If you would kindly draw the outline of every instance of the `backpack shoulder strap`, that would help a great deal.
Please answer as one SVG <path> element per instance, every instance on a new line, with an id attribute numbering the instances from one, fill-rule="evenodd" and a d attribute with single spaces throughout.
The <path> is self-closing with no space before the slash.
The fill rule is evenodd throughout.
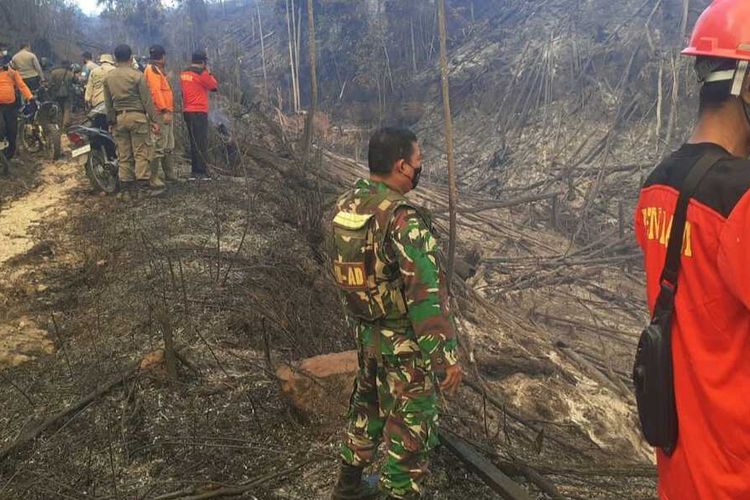
<path id="1" fill-rule="evenodd" d="M 661 285 L 667 284 L 676 289 L 678 279 L 685 227 L 689 203 L 701 182 L 710 169 L 725 156 L 720 151 L 712 150 L 701 157 L 691 168 L 680 190 L 670 234 L 666 258 L 660 281 Z"/>

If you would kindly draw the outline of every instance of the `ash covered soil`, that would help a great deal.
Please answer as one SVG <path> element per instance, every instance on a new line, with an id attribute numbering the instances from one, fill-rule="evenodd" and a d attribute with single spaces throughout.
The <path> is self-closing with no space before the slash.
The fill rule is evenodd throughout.
<path id="1" fill-rule="evenodd" d="M 129 201 L 90 193 L 79 165 L 62 163 L 60 184 L 68 186 L 53 210 L 37 211 L 27 227 L 29 245 L 0 266 L 0 336 L 38 331 L 39 343 L 12 347 L 16 362 L 0 357 L 0 447 L 6 447 L 50 417 L 113 379 L 125 380 L 44 430 L 39 437 L 0 460 L 0 498 L 186 498 L 223 487 L 244 485 L 247 498 L 326 499 L 334 482 L 345 411 L 340 394 L 333 394 L 321 414 L 300 413 L 282 395 L 273 370 L 280 363 L 353 348 L 326 264 L 323 219 L 347 177 L 336 159 L 321 154 L 304 173 L 278 132 L 257 114 L 252 123 L 263 123 L 241 138 L 244 162 L 229 175 L 212 182 L 178 183 L 164 197 L 136 196 Z M 535 305 L 530 295 L 518 290 L 497 298 L 481 294 L 482 284 L 499 271 L 487 268 L 459 288 L 460 324 L 478 363 L 466 367 L 473 381 L 478 373 L 488 388 L 488 399 L 468 386 L 446 403 L 443 426 L 465 437 L 503 469 L 511 472 L 529 464 L 569 498 L 653 498 L 654 480 L 646 449 L 637 439 L 632 399 L 617 391 L 631 352 L 630 344 L 594 345 L 606 338 L 570 326 L 571 304 L 593 299 L 569 283 L 566 297 L 547 300 L 560 285 L 553 280 Z M 442 448 L 436 454 L 428 486 L 435 499 L 495 498 L 493 492 Z M 569 347 L 554 347 L 563 335 L 573 347 L 585 345 L 594 365 L 599 352 L 613 361 L 598 368 L 616 380 L 611 388 L 559 353 Z M 172 338 L 179 354 L 174 379 L 169 374 L 160 350 Z M 613 309 L 609 330 L 638 323 Z M 509 249 L 499 237 L 485 242 L 484 255 Z M 545 496 L 519 471 L 513 476 L 537 498 Z M 487 239 L 485 232 L 466 229 L 466 244 Z M 488 402 L 489 396 L 504 401 L 516 420 Z M 493 213 L 502 227 L 519 214 Z M 17 194 L 15 203 L 23 204 L 33 192 Z M 526 268 L 504 270 L 522 278 Z"/>

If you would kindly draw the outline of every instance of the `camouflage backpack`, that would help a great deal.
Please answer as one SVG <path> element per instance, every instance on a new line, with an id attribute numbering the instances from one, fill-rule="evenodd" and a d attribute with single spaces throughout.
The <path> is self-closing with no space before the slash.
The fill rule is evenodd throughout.
<path id="1" fill-rule="evenodd" d="M 407 310 L 398 268 L 395 264 L 386 262 L 381 258 L 390 222 L 396 210 L 402 207 L 413 207 L 403 195 L 391 190 L 360 196 L 351 191 L 340 198 L 337 207 L 337 212 L 333 220 L 333 237 L 334 243 L 333 270 L 335 280 L 341 292 L 343 300 L 350 316 L 368 322 L 405 319 Z"/>

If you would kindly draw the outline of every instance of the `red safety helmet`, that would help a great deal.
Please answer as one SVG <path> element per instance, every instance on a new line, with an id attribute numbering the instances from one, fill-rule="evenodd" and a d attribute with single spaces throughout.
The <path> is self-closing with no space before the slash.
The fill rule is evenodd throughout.
<path id="1" fill-rule="evenodd" d="M 739 60 L 750 61 L 750 0 L 716 0 L 702 13 L 695 26 L 689 47 L 682 51 L 682 55 L 715 57 Z"/>

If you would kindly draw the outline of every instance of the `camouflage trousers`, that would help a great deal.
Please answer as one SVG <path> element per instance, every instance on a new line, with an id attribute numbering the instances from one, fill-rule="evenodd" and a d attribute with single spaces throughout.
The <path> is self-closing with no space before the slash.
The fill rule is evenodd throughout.
<path id="1" fill-rule="evenodd" d="M 368 466 L 374 461 L 379 443 L 384 440 L 387 451 L 387 459 L 381 475 L 381 489 L 397 498 L 416 496 L 421 494 L 420 484 L 427 472 L 428 456 L 438 443 L 438 398 L 433 374 L 427 367 L 420 354 L 409 356 L 384 355 L 381 369 L 373 357 L 360 354 L 359 368 L 350 402 L 347 436 L 342 446 L 342 457 L 346 463 L 356 466 Z"/>

